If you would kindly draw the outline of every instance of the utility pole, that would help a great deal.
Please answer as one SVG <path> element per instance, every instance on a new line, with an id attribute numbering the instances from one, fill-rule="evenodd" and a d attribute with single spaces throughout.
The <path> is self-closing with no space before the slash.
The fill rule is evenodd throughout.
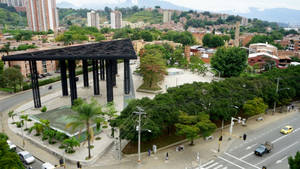
<path id="1" fill-rule="evenodd" d="M 277 95 L 279 88 L 279 80 L 281 79 L 277 78 L 277 82 L 276 93 Z M 273 115 L 275 113 L 276 109 L 276 99 L 274 102 Z"/>
<path id="2" fill-rule="evenodd" d="M 141 160 L 141 152 L 140 154 L 141 148 L 141 116 L 142 114 L 146 114 L 142 108 L 138 107 L 137 106 L 138 112 L 132 112 L 139 115 L 138 126 L 137 128 L 138 132 L 138 162 L 142 161 Z"/>

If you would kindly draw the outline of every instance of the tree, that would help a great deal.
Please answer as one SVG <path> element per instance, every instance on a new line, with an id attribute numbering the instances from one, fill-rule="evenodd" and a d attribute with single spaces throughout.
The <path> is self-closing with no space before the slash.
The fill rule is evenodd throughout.
<path id="1" fill-rule="evenodd" d="M 77 113 L 72 115 L 68 118 L 72 121 L 66 125 L 67 128 L 71 127 L 73 131 L 77 128 L 79 128 L 81 132 L 84 128 L 86 131 L 86 137 L 88 144 L 88 159 L 92 158 L 91 157 L 91 151 L 90 153 L 91 145 L 91 140 L 92 142 L 94 137 L 93 130 L 94 132 L 92 125 L 96 124 L 97 129 L 99 130 L 101 126 L 105 121 L 103 115 L 104 117 L 104 114 L 100 105 L 94 100 L 92 100 L 90 104 L 84 101 L 82 104 L 71 108 Z"/>
<path id="2" fill-rule="evenodd" d="M 116 114 L 118 113 L 116 109 L 115 110 L 115 106 L 113 102 L 109 102 L 106 106 L 106 109 L 105 114 L 109 117 L 108 122 L 112 122 L 110 121 L 114 119 L 119 116 Z M 114 130 L 115 130 L 113 126 L 112 125 L 111 132 L 111 136 L 114 137 Z"/>
<path id="3" fill-rule="evenodd" d="M 36 132 L 35 136 L 40 136 L 40 135 L 42 132 L 44 128 L 44 127 L 41 123 L 35 122 L 33 126 L 29 128 L 28 132 L 31 133 L 34 129 Z"/>
<path id="4" fill-rule="evenodd" d="M 9 87 L 13 87 L 15 93 L 17 90 L 17 86 L 19 85 L 21 88 L 23 81 L 23 75 L 21 73 L 19 69 L 12 67 L 8 67 L 10 68 L 5 69 L 3 73 L 4 81 L 6 85 L 4 86 Z"/>
<path id="5" fill-rule="evenodd" d="M 156 50 L 150 49 L 151 50 L 146 50 L 143 56 L 141 56 L 141 61 L 139 71 L 140 69 L 140 72 L 143 76 L 143 81 L 142 88 L 151 89 L 159 89 L 158 82 L 162 81 L 163 80 L 165 75 L 166 75 L 166 68 L 164 59 L 162 58 L 162 54 L 161 52 Z"/>
<path id="6" fill-rule="evenodd" d="M 238 76 L 242 73 L 247 66 L 247 52 L 243 49 L 237 47 L 233 47 L 229 48 L 221 47 L 222 48 L 218 48 L 216 52 L 213 56 L 211 60 L 211 67 L 221 72 L 221 76 L 225 77 Z"/>
<path id="7" fill-rule="evenodd" d="M 14 152 L 10 151 L 9 146 L 7 143 L 7 136 L 5 137 L 1 137 L 1 136 L 5 135 L 4 133 L 0 133 L 0 160 L 0 164 L 1 168 L 6 169 L 25 169 L 19 157 L 16 152 Z"/>
<path id="8" fill-rule="evenodd" d="M 8 116 L 13 119 L 13 123 L 14 121 L 14 116 L 18 115 L 12 110 L 8 112 Z"/>
<path id="9" fill-rule="evenodd" d="M 0 50 L 0 52 L 5 52 L 8 56 L 10 51 L 11 51 L 10 46 L 11 45 L 10 42 L 8 42 L 5 44 L 4 45 Z"/>
<path id="10" fill-rule="evenodd" d="M 6 140 L 8 140 L 8 136 L 4 133 L 0 133 L 0 140 L 8 141 Z"/>
<path id="11" fill-rule="evenodd" d="M 198 138 L 200 133 L 203 137 L 209 136 L 212 132 L 213 133 L 216 128 L 216 125 L 210 121 L 209 116 L 209 115 L 202 113 L 201 113 L 194 115 L 189 115 L 186 113 L 181 113 L 181 114 L 178 118 L 179 123 L 177 123 L 175 124 L 177 132 L 178 135 L 182 135 L 186 137 L 187 139 L 191 141 L 190 145 L 194 145 L 193 144 L 194 139 Z"/>
<path id="12" fill-rule="evenodd" d="M 299 169 L 300 167 L 300 152 L 297 152 L 294 158 L 293 157 L 289 157 L 288 160 L 288 164 L 289 162 L 290 169 Z"/>
<path id="13" fill-rule="evenodd" d="M 80 145 L 79 141 L 74 137 L 70 137 L 72 138 L 65 139 L 62 144 L 65 146 L 65 152 L 68 153 L 73 153 L 75 152 L 74 147 L 79 147 Z"/>
<path id="14" fill-rule="evenodd" d="M 29 121 L 29 118 L 28 117 L 30 116 L 26 115 L 21 115 L 20 118 L 21 119 L 25 121 L 25 130 L 28 130 L 27 125 L 27 121 Z"/>
<path id="15" fill-rule="evenodd" d="M 220 36 L 211 34 L 205 34 L 202 41 L 203 41 L 203 45 L 208 47 L 211 48 L 216 48 L 224 45 L 224 43 L 225 45 L 224 40 L 226 40 L 230 37 L 224 36 L 224 38 Z"/>

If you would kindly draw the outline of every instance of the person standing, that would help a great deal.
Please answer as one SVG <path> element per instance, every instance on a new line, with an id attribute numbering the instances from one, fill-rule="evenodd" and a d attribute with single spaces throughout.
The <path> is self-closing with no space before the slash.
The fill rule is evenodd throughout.
<path id="1" fill-rule="evenodd" d="M 168 160 L 168 151 L 166 154 L 166 160 Z"/>

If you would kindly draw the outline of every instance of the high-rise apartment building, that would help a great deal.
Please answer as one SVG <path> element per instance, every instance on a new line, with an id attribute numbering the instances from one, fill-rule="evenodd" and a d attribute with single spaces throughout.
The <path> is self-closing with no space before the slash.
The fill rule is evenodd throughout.
<path id="1" fill-rule="evenodd" d="M 112 11 L 110 15 L 111 21 L 111 28 L 114 29 L 118 29 L 122 27 L 122 13 L 119 11 L 113 11 L 113 13 Z"/>
<path id="2" fill-rule="evenodd" d="M 8 5 L 8 6 L 19 7 L 23 7 L 24 5 L 24 1 L 26 0 L 0 0 L 0 3 L 4 3 Z"/>
<path id="3" fill-rule="evenodd" d="M 95 28 L 100 29 L 99 20 L 99 14 L 94 11 L 90 11 L 92 12 L 88 12 L 87 15 L 87 25 L 90 27 L 97 27 Z"/>
<path id="4" fill-rule="evenodd" d="M 54 31 L 56 31 L 58 27 L 59 23 L 58 19 L 58 15 L 56 7 L 56 0 L 26 0 L 26 7 L 27 15 L 28 25 L 32 31 L 49 31 L 47 30 L 51 29 Z"/>
<path id="5" fill-rule="evenodd" d="M 173 20 L 171 18 L 172 16 L 172 11 L 166 10 L 164 11 L 163 12 L 163 23 L 169 23 Z"/>

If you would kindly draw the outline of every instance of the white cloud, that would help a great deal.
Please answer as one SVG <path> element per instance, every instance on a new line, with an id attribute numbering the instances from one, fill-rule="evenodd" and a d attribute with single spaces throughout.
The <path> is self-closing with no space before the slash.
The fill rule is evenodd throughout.
<path id="1" fill-rule="evenodd" d="M 249 11 L 249 8 L 253 7 L 257 8 L 261 10 L 271 8 L 285 8 L 296 9 L 300 10 L 300 0 L 184 0 L 184 4 L 182 0 L 165 0 L 181 6 L 184 6 L 190 8 L 199 10 L 218 11 L 223 11 L 232 10 L 238 12 L 245 12 L 245 13 Z M 93 4 L 98 3 L 102 4 L 117 3 L 123 2 L 126 0 L 57 0 L 58 3 L 64 1 L 70 2 L 76 6 L 79 6 L 89 3 Z M 135 0 L 133 1 L 137 1 L 139 0 Z"/>

